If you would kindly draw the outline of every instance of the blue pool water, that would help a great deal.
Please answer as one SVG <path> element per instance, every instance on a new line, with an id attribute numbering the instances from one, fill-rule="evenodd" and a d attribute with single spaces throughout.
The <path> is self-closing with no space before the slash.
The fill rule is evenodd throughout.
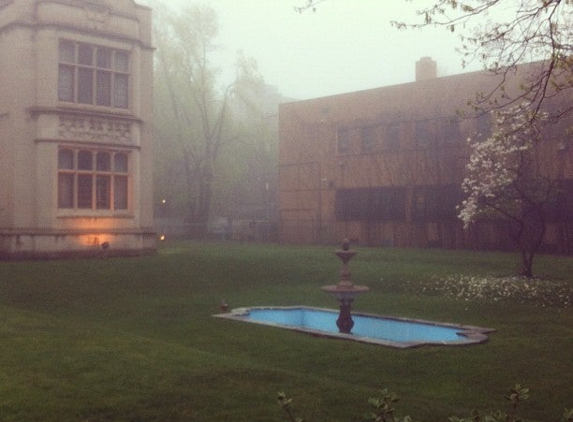
<path id="1" fill-rule="evenodd" d="M 445 345 L 457 345 L 481 343 L 488 339 L 485 334 L 494 330 L 484 328 L 447 324 L 441 324 L 425 321 L 385 317 L 361 313 L 352 313 L 354 324 L 351 334 L 340 334 L 336 325 L 339 311 L 304 307 L 258 307 L 253 308 L 234 310 L 231 314 L 218 315 L 219 317 L 280 327 L 328 337 L 335 337 L 376 344 L 398 347 L 411 347 L 434 344 Z"/>

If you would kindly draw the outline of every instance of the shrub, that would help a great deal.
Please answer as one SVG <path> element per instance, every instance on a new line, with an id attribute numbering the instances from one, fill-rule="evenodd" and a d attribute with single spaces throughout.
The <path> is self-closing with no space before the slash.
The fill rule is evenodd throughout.
<path id="1" fill-rule="evenodd" d="M 508 404 L 508 411 L 506 412 L 499 410 L 483 414 L 479 409 L 474 409 L 468 417 L 451 416 L 448 422 L 520 422 L 522 419 L 518 416 L 518 412 L 521 402 L 529 398 L 529 389 L 517 384 L 507 392 L 509 393 L 504 397 Z M 387 389 L 379 390 L 379 396 L 371 398 L 367 401 L 372 409 L 363 416 L 363 422 L 411 422 L 414 420 L 409 416 L 399 417 L 395 415 L 396 405 L 400 400 L 398 396 Z M 283 392 L 278 392 L 278 405 L 284 410 L 291 422 L 305 422 L 302 418 L 295 416 L 291 407 L 292 399 L 287 397 Z M 573 408 L 569 409 L 565 409 L 562 416 L 561 422 L 573 422 Z"/>

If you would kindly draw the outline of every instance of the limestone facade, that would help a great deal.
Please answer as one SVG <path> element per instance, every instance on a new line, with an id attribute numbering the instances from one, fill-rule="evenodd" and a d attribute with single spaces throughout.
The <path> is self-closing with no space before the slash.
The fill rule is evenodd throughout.
<path id="1" fill-rule="evenodd" d="M 0 258 L 49 257 L 100 254 L 135 254 L 151 252 L 155 249 L 155 236 L 152 229 L 152 102 L 153 72 L 151 34 L 151 10 L 130 0 L 1 0 L 0 5 L 0 232 Z"/>

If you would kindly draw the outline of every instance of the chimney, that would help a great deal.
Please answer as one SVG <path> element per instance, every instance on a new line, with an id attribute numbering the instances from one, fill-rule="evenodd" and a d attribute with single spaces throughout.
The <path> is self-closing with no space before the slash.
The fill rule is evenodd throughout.
<path id="1" fill-rule="evenodd" d="M 416 76 L 415 80 L 419 81 L 437 78 L 437 63 L 430 57 L 426 56 L 421 58 L 416 64 Z"/>

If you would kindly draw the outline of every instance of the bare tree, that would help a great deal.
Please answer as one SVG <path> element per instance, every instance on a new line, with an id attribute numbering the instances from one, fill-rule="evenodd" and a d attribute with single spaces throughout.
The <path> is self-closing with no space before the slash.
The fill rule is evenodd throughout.
<path id="1" fill-rule="evenodd" d="M 193 5 L 179 13 L 162 10 L 155 31 L 155 41 L 158 47 L 156 73 L 162 88 L 157 91 L 165 96 L 155 104 L 165 108 L 157 111 L 165 116 L 163 132 L 175 138 L 182 164 L 181 168 L 186 185 L 187 215 L 186 220 L 197 228 L 196 234 L 206 235 L 210 213 L 217 162 L 224 147 L 238 138 L 238 134 L 233 131 L 230 101 L 234 98 L 242 98 L 241 92 L 248 85 L 258 82 L 255 64 L 241 56 L 237 63 L 236 74 L 230 83 L 221 85 L 219 71 L 212 58 L 219 48 L 215 42 L 218 34 L 217 16 L 214 10 L 205 5 Z"/>
<path id="2" fill-rule="evenodd" d="M 308 10 L 313 10 L 311 11 L 316 12 L 317 9 L 317 5 L 327 0 L 306 0 L 306 2 L 305 2 L 299 6 L 294 6 L 294 10 L 298 12 L 298 13 L 302 13 Z"/>

